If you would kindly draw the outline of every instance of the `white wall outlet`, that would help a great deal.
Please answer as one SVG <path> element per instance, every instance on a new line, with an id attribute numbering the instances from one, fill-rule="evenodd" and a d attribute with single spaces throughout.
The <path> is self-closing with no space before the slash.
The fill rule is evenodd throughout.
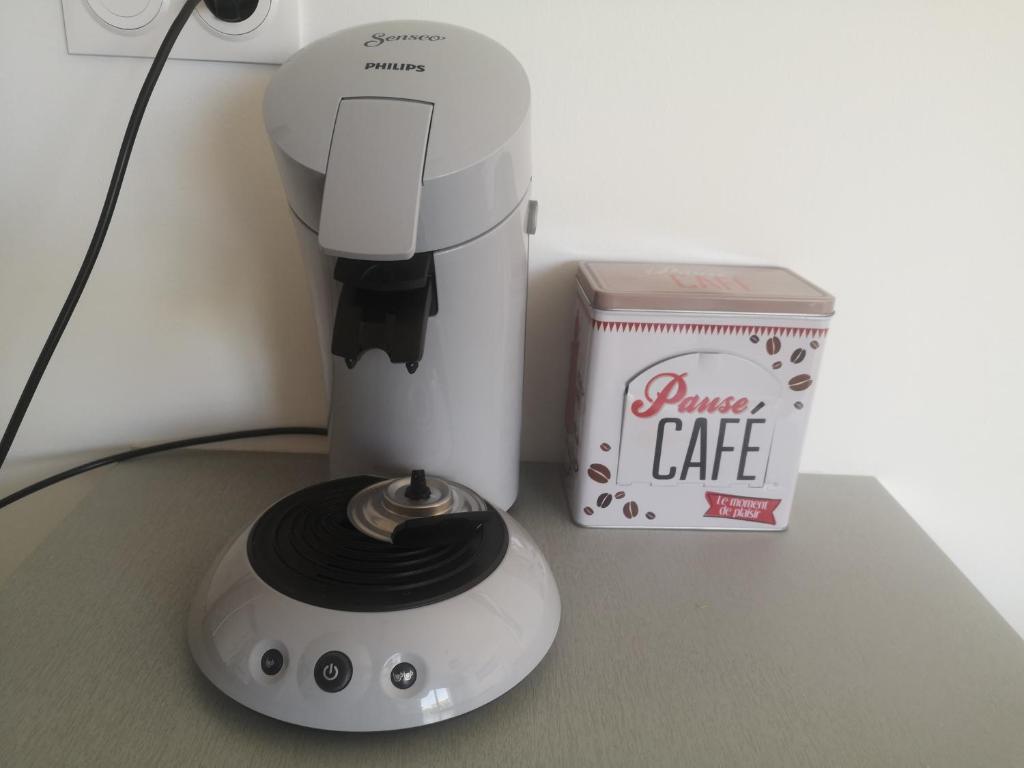
<path id="1" fill-rule="evenodd" d="M 281 63 L 301 47 L 301 0 L 260 0 L 256 12 L 243 22 L 229 23 L 218 20 L 203 3 L 199 5 L 174 47 L 171 58 L 260 63 Z M 183 7 L 185 0 L 61 0 L 69 54 L 105 55 L 153 58 L 173 19 Z"/>

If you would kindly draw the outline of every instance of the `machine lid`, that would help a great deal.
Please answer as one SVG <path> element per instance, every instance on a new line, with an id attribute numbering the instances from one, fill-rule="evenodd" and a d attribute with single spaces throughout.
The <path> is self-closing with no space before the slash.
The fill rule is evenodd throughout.
<path id="1" fill-rule="evenodd" d="M 506 49 L 484 36 L 461 27 L 425 21 L 395 21 L 355 27 L 316 41 L 293 56 L 272 78 L 264 103 L 265 124 L 277 152 L 293 211 L 318 234 L 325 252 L 352 258 L 396 259 L 456 245 L 483 233 L 504 219 L 524 197 L 530 184 L 529 137 L 530 87 L 523 67 Z M 327 184 L 321 196 L 315 184 Z M 362 206 L 349 205 L 362 198 Z"/>
<path id="2" fill-rule="evenodd" d="M 332 143 L 321 208 L 319 243 L 324 252 L 335 257 L 377 261 L 408 260 L 416 250 L 424 161 L 430 129 L 433 106 L 425 103 L 394 99 L 368 98 L 346 98 L 340 103 L 335 130 L 336 140 Z"/>
<path id="3" fill-rule="evenodd" d="M 580 265 L 577 279 L 592 307 L 603 310 L 688 311 L 713 312 L 772 313 L 828 316 L 834 312 L 834 297 L 788 269 L 779 267 L 702 264 L 616 262 L 585 262 Z"/>

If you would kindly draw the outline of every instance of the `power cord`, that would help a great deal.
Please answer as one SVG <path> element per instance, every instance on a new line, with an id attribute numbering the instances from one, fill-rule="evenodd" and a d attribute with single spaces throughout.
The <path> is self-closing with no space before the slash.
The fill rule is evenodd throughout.
<path id="1" fill-rule="evenodd" d="M 139 94 L 128 124 L 96 228 L 80 269 L 31 372 L 0 441 L 0 469 L 4 465 L 40 382 L 79 302 L 97 261 L 111 223 L 137 136 L 150 99 L 174 45 L 192 13 L 202 0 L 187 0 L 170 26 L 159 48 Z M 0 508 L 63 480 L 109 464 L 173 449 L 241 439 L 277 435 L 326 435 L 326 429 L 309 427 L 288 427 L 235 432 L 176 441 L 128 451 L 81 465 L 38 482 L 0 500 Z M 229 4 L 239 6 L 230 12 L 239 15 L 245 13 L 247 3 L 236 0 L 206 0 L 215 14 L 227 14 Z M 223 2 L 224 10 L 215 6 Z"/>
<path id="2" fill-rule="evenodd" d="M 179 440 L 126 451 L 91 461 L 61 472 L 34 483 L 14 493 L 0 499 L 0 510 L 30 495 L 63 481 L 90 471 L 121 462 L 163 452 L 197 446 L 253 438 L 283 435 L 327 435 L 327 429 L 308 427 L 282 427 L 231 432 Z"/>

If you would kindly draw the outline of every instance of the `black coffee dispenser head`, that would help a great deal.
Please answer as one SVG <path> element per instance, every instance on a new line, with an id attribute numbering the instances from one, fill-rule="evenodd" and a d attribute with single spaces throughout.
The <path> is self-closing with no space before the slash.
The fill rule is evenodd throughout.
<path id="1" fill-rule="evenodd" d="M 415 372 L 422 358 L 428 318 L 438 314 L 438 304 L 433 253 L 420 253 L 405 261 L 370 261 L 339 258 L 336 264 L 334 276 L 343 286 L 337 310 L 332 343 L 333 354 L 344 359 L 351 370 L 365 352 L 371 349 L 382 349 L 393 363 L 404 363 L 411 374 Z"/>

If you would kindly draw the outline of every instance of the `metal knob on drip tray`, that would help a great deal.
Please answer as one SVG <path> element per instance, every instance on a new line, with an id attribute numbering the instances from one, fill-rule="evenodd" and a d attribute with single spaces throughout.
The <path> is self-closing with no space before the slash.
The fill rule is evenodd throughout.
<path id="1" fill-rule="evenodd" d="M 347 507 L 349 520 L 355 528 L 365 535 L 384 542 L 402 544 L 399 539 L 403 529 L 408 533 L 421 533 L 431 529 L 444 530 L 447 536 L 457 538 L 462 534 L 468 534 L 493 510 L 485 500 L 468 488 L 459 484 L 428 476 L 422 469 L 413 471 L 409 477 L 387 480 L 371 485 L 354 496 Z M 438 526 L 421 522 L 447 515 L 458 516 L 458 520 L 444 521 L 452 524 Z"/>

